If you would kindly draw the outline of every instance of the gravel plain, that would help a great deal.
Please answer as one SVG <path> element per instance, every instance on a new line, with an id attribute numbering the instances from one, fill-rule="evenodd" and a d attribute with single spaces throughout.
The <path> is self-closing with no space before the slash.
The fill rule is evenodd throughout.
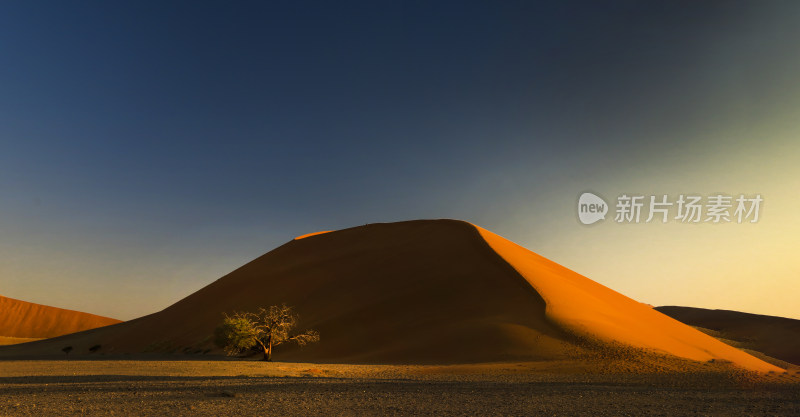
<path id="1" fill-rule="evenodd" d="M 800 415 L 800 374 L 775 375 L 769 380 L 758 381 L 723 372 L 684 374 L 629 374 L 587 373 L 578 367 L 552 368 L 553 364 L 515 363 L 456 366 L 350 365 L 251 362 L 247 361 L 102 360 L 82 361 L 15 361 L 0 361 L 0 415 L 199 415 L 222 416 L 275 415 L 446 415 L 609 415 Z"/>

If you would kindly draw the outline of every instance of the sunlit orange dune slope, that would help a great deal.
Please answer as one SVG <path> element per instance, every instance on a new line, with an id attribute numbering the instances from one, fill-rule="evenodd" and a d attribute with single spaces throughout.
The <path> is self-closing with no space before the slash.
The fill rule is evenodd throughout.
<path id="1" fill-rule="evenodd" d="M 601 342 L 621 343 L 628 346 L 664 353 L 699 361 L 726 360 L 746 369 L 758 371 L 779 371 L 780 369 L 669 317 L 644 304 L 631 299 L 528 250 L 491 232 L 478 227 L 480 233 L 493 249 L 521 274 L 542 297 L 547 305 L 546 316 L 559 327 L 576 334 Z"/>
<path id="2" fill-rule="evenodd" d="M 160 312 L 114 326 L 89 331 L 51 341 L 42 341 L 0 349 L 0 357 L 23 354 L 57 354 L 66 343 L 85 353 L 91 345 L 103 345 L 102 352 L 117 353 L 162 352 L 185 353 L 220 352 L 213 347 L 211 335 L 225 313 L 284 303 L 294 306 L 300 315 L 299 328 L 315 328 L 321 335 L 320 342 L 301 348 L 283 345 L 274 353 L 277 360 L 349 363 L 466 363 L 504 361 L 552 361 L 580 357 L 602 357 L 591 353 L 600 344 L 606 349 L 634 348 L 701 361 L 724 359 L 750 370 L 767 371 L 780 369 L 758 360 L 514 244 L 465 222 L 450 220 L 431 220 L 367 225 L 295 239 L 245 265 Z"/>
<path id="3" fill-rule="evenodd" d="M 319 235 L 322 234 L 329 233 L 332 231 L 318 231 L 320 232 L 315 232 L 302 235 L 295 238 L 294 240 L 298 240 L 313 236 Z"/>
<path id="4" fill-rule="evenodd" d="M 69 310 L 37 304 L 0 296 L 0 336 L 9 339 L 13 338 L 21 340 L 49 338 L 114 324 L 121 322 L 118 320 L 86 313 Z"/>

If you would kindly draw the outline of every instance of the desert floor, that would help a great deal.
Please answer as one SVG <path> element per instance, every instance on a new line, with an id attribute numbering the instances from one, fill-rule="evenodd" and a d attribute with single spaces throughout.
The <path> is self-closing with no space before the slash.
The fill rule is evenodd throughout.
<path id="1" fill-rule="evenodd" d="M 0 360 L 0 415 L 263 415 L 660 415 L 800 415 L 800 372 L 796 371 L 759 380 L 717 370 L 689 374 L 632 374 L 596 373 L 566 363 L 536 362 L 450 366 L 348 365 L 214 360 Z"/>

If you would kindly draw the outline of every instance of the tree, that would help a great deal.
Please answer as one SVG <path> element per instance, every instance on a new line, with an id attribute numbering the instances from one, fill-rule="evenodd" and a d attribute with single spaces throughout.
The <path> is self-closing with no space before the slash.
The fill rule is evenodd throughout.
<path id="1" fill-rule="evenodd" d="M 307 330 L 299 334 L 292 335 L 291 331 L 297 324 L 298 316 L 292 312 L 292 308 L 285 305 L 266 308 L 261 308 L 256 312 L 236 312 L 231 315 L 224 314 L 223 322 L 215 331 L 215 343 L 224 349 L 227 355 L 237 355 L 249 350 L 254 350 L 263 353 L 263 361 L 272 361 L 272 348 L 286 342 L 294 342 L 301 346 L 319 341 L 319 333 L 313 330 Z"/>

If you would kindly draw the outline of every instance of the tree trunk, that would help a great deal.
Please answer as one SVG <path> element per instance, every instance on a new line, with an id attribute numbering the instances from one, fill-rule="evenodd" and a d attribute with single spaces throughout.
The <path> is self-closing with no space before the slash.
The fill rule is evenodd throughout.
<path id="1" fill-rule="evenodd" d="M 265 343 L 261 340 L 260 339 L 256 339 L 256 340 L 259 346 L 260 345 L 263 356 L 263 361 L 271 361 L 271 347 L 272 349 L 271 337 L 268 337 L 268 339 L 267 343 Z"/>
<path id="2" fill-rule="evenodd" d="M 266 351 L 265 354 L 264 360 L 267 361 L 272 361 L 272 348 L 273 344 L 272 343 L 272 339 L 271 334 L 268 338 L 268 346 Z"/>

